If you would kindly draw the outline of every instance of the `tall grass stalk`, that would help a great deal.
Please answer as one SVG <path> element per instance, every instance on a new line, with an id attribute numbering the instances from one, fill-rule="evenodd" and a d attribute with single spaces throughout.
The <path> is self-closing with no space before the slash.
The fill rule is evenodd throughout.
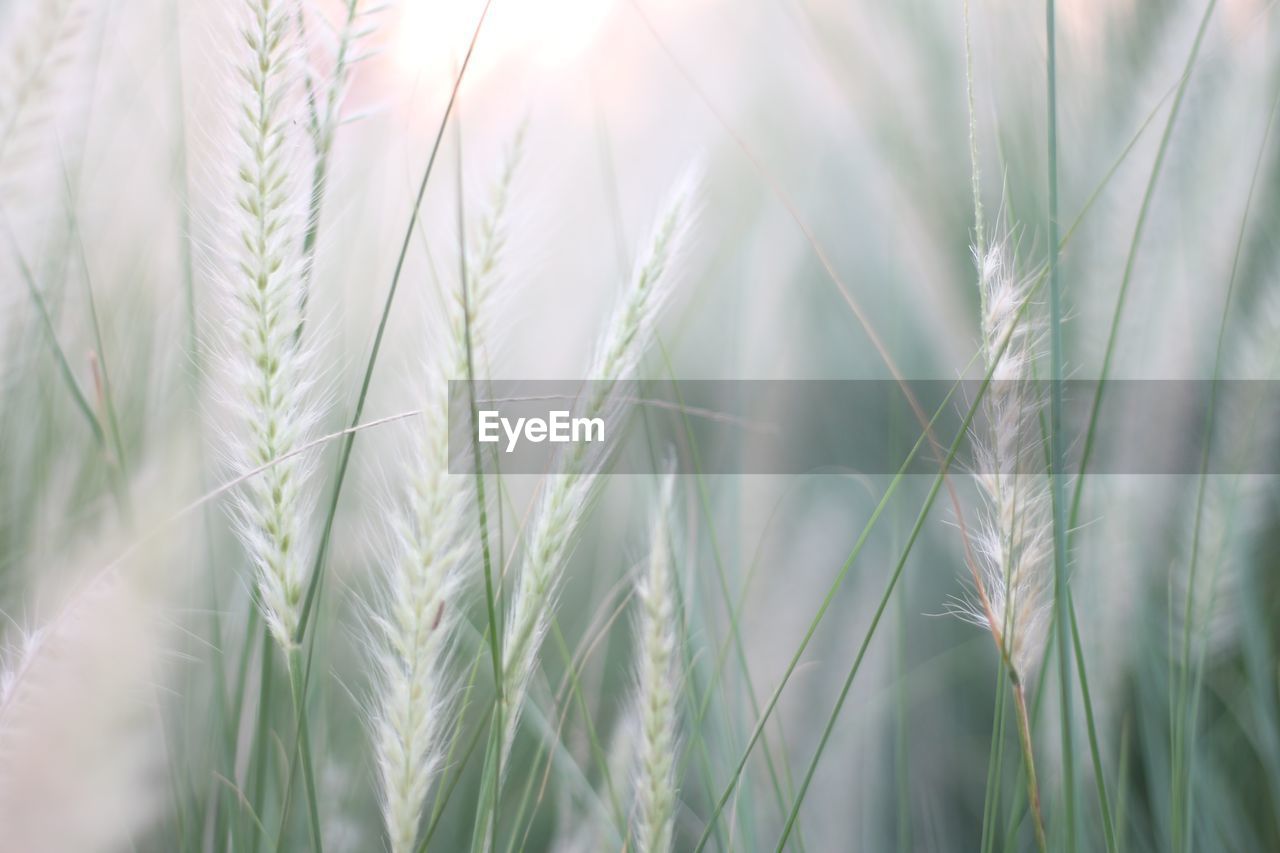
<path id="1" fill-rule="evenodd" d="M 717 587 L 724 607 L 729 617 L 729 629 L 724 651 L 732 649 L 736 657 L 748 708 L 753 716 L 760 716 L 760 707 L 741 631 L 741 604 L 734 601 L 716 527 L 716 518 L 706 477 L 703 472 L 702 453 L 687 411 L 681 411 L 683 439 L 687 444 L 688 452 L 692 464 L 698 499 L 716 572 Z M 780 720 L 777 726 L 781 749 L 782 772 L 780 776 L 769 741 L 766 737 L 761 746 L 771 789 L 780 814 L 786 815 L 786 801 L 795 795 L 786 748 L 786 735 Z M 675 372 L 666 349 L 659 344 L 669 379 L 675 382 Z M 719 659 L 711 683 L 722 684 L 723 659 Z M 743 842 L 754 844 L 751 824 L 744 816 L 743 831 L 749 837 Z M 683 409 L 686 404 L 678 385 L 673 385 L 677 405 Z M 805 849 L 803 834 L 797 829 L 796 846 L 802 853 Z M 724 697 L 721 703 L 733 708 L 736 703 L 732 697 Z M 734 732 L 733 737 L 739 737 L 740 733 Z"/>
<path id="2" fill-rule="evenodd" d="M 994 384 L 982 400 L 989 431 L 977 441 L 977 483 L 986 503 L 986 515 L 975 538 L 982 571 L 974 574 L 976 604 L 968 609 L 968 618 L 989 630 L 1009 674 L 1037 844 L 1042 852 L 1047 849 L 1024 680 L 1043 647 L 1049 623 L 1044 591 L 1051 546 L 1050 496 L 1039 473 L 1039 444 L 1033 433 L 1039 424 L 1039 407 L 1028 392 L 1039 328 L 1021 308 L 1028 300 L 1029 282 L 1019 281 L 1002 240 L 987 246 L 977 138 L 969 0 L 964 3 L 965 56 L 975 240 L 974 257 L 978 267 L 983 357 Z M 997 689 L 997 736 L 1002 727 L 1005 680 L 1001 679 Z M 989 816 L 984 816 L 984 836 L 989 832 Z"/>
<path id="3" fill-rule="evenodd" d="M 718 819 L 741 778 L 752 750 L 759 741 L 768 721 L 841 586 L 869 539 L 871 532 L 904 479 L 906 472 L 930 438 L 941 414 L 950 404 L 957 386 L 953 385 L 931 417 L 921 426 L 921 432 L 868 519 L 828 588 L 818 609 L 757 721 L 730 778 L 717 801 L 694 851 L 702 851 L 718 826 Z M 966 432 L 970 427 L 991 381 L 991 371 L 988 370 L 955 438 L 940 460 L 940 471 L 934 478 L 924 503 L 909 533 L 902 552 L 856 656 L 792 806 L 778 844 L 781 851 L 795 826 L 801 806 L 828 740 L 874 633 L 939 492 Z M 1032 298 L 1042 279 L 1036 282 L 1028 296 Z M 1001 344 L 1001 351 L 1010 343 L 1007 338 Z M 1022 313 L 1028 309 L 1029 301 L 1019 309 Z"/>
<path id="4" fill-rule="evenodd" d="M 1082 445 L 1078 478 L 1073 492 L 1068 528 L 1074 530 L 1078 522 L 1088 465 L 1095 445 L 1100 412 L 1118 341 L 1120 324 L 1126 307 L 1129 290 L 1148 216 L 1176 124 L 1209 22 L 1216 7 L 1217 0 L 1208 0 L 1178 82 L 1146 185 L 1130 242 L 1110 324 L 1099 377 L 1091 403 L 1089 422 Z"/>
<path id="5" fill-rule="evenodd" d="M 320 533 L 319 542 L 307 581 L 295 637 L 300 643 L 321 591 L 325 565 L 341 493 L 353 448 L 356 433 L 359 429 L 373 374 L 421 208 L 446 129 L 492 1 L 486 0 L 473 31 L 440 122 L 416 193 L 395 267 L 383 306 L 369 356 L 364 371 L 350 426 L 343 431 L 336 474 Z M 311 669 L 310 652 L 300 693 L 305 698 Z M 306 705 L 304 701 L 298 708 L 305 717 Z M 295 340 L 301 336 L 296 332 L 302 326 L 295 326 Z M 300 733 L 306 729 L 300 725 Z"/>
<path id="6" fill-rule="evenodd" d="M 1269 420 L 1216 409 L 1241 386 L 1201 385 L 1211 405 L 1145 424 L 1108 382 L 1141 366 L 1131 356 L 1215 378 L 1258 366 L 1226 357 L 1275 347 L 1274 249 L 1268 230 L 1275 105 L 1255 162 L 1239 163 L 1239 132 L 1258 133 L 1277 80 L 1264 36 L 1277 8 L 1264 4 L 1215 22 L 1216 0 L 1082 16 L 1058 0 L 1035 9 L 1047 56 L 975 0 L 924 17 L 899 3 L 769 11 L 766 29 L 718 27 L 714 15 L 648 15 L 644 0 L 629 0 L 661 48 L 634 52 L 616 27 L 592 16 L 552 46 L 532 26 L 562 29 L 553 9 L 479 43 L 490 3 L 454 33 L 453 14 L 392 12 L 386 33 L 370 33 L 377 0 L 235 0 L 224 9 L 89 0 L 0 0 L 0 849 L 778 850 L 838 846 L 852 818 L 859 847 L 1141 847 L 1146 835 L 1180 853 L 1211 842 L 1234 850 L 1279 848 L 1280 714 L 1272 616 Z M 475 430 L 495 363 L 488 324 L 494 303 L 530 269 L 507 253 L 498 216 L 468 216 L 457 111 L 466 97 L 485 139 L 528 82 L 562 117 L 550 145 L 567 154 L 591 152 L 592 132 L 559 85 L 594 71 L 603 187 L 585 173 L 554 187 L 546 214 L 566 225 L 570 254 L 557 272 L 572 277 L 621 257 L 572 414 L 604 419 L 618 439 L 651 344 L 673 379 L 680 371 L 871 372 L 899 382 L 898 408 L 871 414 L 908 461 L 882 484 L 828 468 L 779 480 L 704 477 L 703 457 L 762 447 L 717 413 L 675 438 L 694 478 L 642 501 L 652 547 L 638 566 L 589 529 L 615 450 L 590 443 L 559 452 L 540 483 L 517 482 Z M 657 329 L 688 226 L 625 250 L 626 184 L 655 172 L 634 158 L 720 140 L 724 230 L 673 333 L 689 332 L 672 362 Z M 180 537 L 165 572 L 84 597 L 63 631 L 43 617 L 83 579 L 68 570 L 105 543 L 123 571 L 171 533 Z M 1144 453 L 1187 449 L 1200 490 L 1162 493 L 1154 479 L 1101 489 L 1081 515 L 1093 471 Z M 355 433 L 405 419 L 391 494 L 379 502 L 342 491 L 362 470 Z M 1062 423 L 1064 377 L 1094 331 L 1102 364 L 1078 471 Z M 955 561 L 979 630 L 920 617 L 914 569 Z M 671 47 L 713 41 L 718 50 L 767 63 L 769 50 L 807 49 L 804 61 L 713 87 Z M 436 268 L 435 227 L 451 231 L 452 189 L 426 196 L 445 132 L 457 131 L 457 266 Z M 427 342 L 407 403 L 374 403 L 383 346 Z M 816 112 L 821 143 L 839 136 L 840 155 L 795 171 L 785 152 L 797 141 L 748 115 L 785 120 Z M 977 396 L 924 411 L 906 379 L 914 370 L 985 376 Z M 818 641 L 856 586 L 867 607 L 853 640 L 834 662 Z M 938 157 L 937 117 L 967 104 L 967 158 Z M 557 327 L 526 330 L 530 359 L 561 364 L 569 343 Z M 317 363 L 342 374 L 343 423 L 319 429 L 324 379 Z M 642 125 L 680 107 L 708 118 L 662 140 L 657 151 Z M 470 403 L 474 444 L 449 448 L 448 388 Z M 441 309 L 401 325 L 391 316 L 402 280 Z M 840 451 L 821 411 L 802 412 L 807 447 Z M 1139 281 L 1166 230 L 1177 238 L 1155 290 Z M 386 262 L 368 329 L 335 296 L 359 300 Z M 1119 247 L 1107 223 L 1104 197 L 1133 207 Z M 676 418 L 645 423 L 653 471 Z M 372 134 L 346 135 L 345 123 L 371 107 L 389 113 Z M 875 766 L 846 766 L 852 741 L 877 740 Z M 422 84 L 435 79 L 440 108 L 422 132 Z M 1084 126 L 1057 115 L 1061 103 L 1089 93 Z M 854 280 L 913 281 L 911 299 Z M 1095 719 L 1085 653 L 1104 675 Z M 151 580 L 196 573 L 163 601 Z M 1069 567 L 1085 543 L 1088 602 Z M 1064 322 L 1074 294 L 1098 328 Z M 1050 254 L 1019 258 L 1022 228 Z M 754 649 L 748 628 L 763 619 L 774 640 Z M 1220 270 L 1219 290 L 1176 273 Z M 970 470 L 954 471 L 960 445 L 980 451 Z M 715 573 L 685 579 L 680 554 Z M 922 453 L 936 476 L 910 484 Z M 979 347 L 962 306 L 978 305 Z M 1132 194 L 1110 180 L 1134 166 Z M 1096 173 L 1097 189 L 1059 181 Z"/>
<path id="7" fill-rule="evenodd" d="M 1038 439 L 1040 405 L 1029 383 L 1038 333 L 1037 324 L 1020 309 L 1029 302 L 1030 282 L 1019 280 L 1000 240 L 989 246 L 986 257 L 978 258 L 980 288 L 983 293 L 982 346 L 987 369 L 993 378 L 982 403 L 988 430 L 976 439 L 977 481 L 986 509 L 974 541 L 981 571 L 974 574 L 974 599 L 961 614 L 991 633 L 1004 666 L 1008 667 L 1038 845 L 1045 850 L 1046 846 L 1023 681 L 1041 657 L 1050 621 L 1047 595 L 1052 555 L 1050 497 L 1043 475 L 1042 454 Z"/>
<path id="8" fill-rule="evenodd" d="M 478 337 L 468 321 L 462 324 L 462 338 L 470 434 L 471 474 L 474 491 L 489 640 L 488 644 L 495 688 L 501 691 L 502 671 L 500 621 L 501 605 L 497 592 L 501 583 L 495 576 L 483 462 L 480 444 L 476 387 L 476 362 Z M 463 147 L 460 123 L 455 123 L 456 177 L 456 204 L 458 228 L 460 279 L 464 284 L 461 291 L 463 317 L 470 319 L 472 294 L 468 285 L 470 277 L 467 254 L 463 181 Z M 492 821 L 486 831 L 496 840 L 499 822 L 497 800 L 502 767 L 500 763 L 493 763 L 491 772 L 494 779 Z M 494 703 L 495 723 L 491 728 L 490 744 L 496 744 L 494 738 L 501 729 L 502 702 L 500 695 Z M 501 754 L 492 746 L 489 755 L 496 762 L 501 762 Z M 477 809 L 477 815 L 483 815 L 483 809 Z"/>
<path id="9" fill-rule="evenodd" d="M 936 411 L 922 427 L 922 431 L 878 503 L 829 587 L 818 610 L 788 663 L 786 669 L 763 709 L 721 795 L 717 798 L 706 828 L 699 839 L 695 849 L 699 851 L 705 848 L 712 834 L 720 832 L 719 817 L 742 776 L 751 752 L 759 741 L 765 727 L 835 596 L 862 550 L 880 516 L 901 483 L 907 469 L 925 444 L 928 431 L 935 426 L 943 410 L 948 406 L 954 387 Z M 1132 150 L 1136 139 L 1146 127 L 1144 123 L 1091 194 L 1090 200 L 1096 199 L 1114 176 L 1120 164 Z M 919 515 L 906 543 L 904 552 L 886 593 L 886 600 L 896 585 L 896 576 L 901 570 L 923 524 L 923 518 Z M 961 432 L 969 427 L 991 379 L 989 371 L 984 378 L 977 399 L 971 404 Z M 1091 207 L 1091 203 L 1086 205 L 1076 217 L 1063 240 L 1063 245 L 1070 239 Z M 943 475 L 939 474 L 935 479 L 923 509 L 926 514 L 942 485 Z M 943 470 L 949 467 L 963 435 L 958 434 L 943 460 Z M 793 823 L 808 783 L 802 785 L 792 811 Z M 1047 277 L 1042 274 L 1035 281 L 1029 296 L 1033 299 Z M 850 670 L 849 682 L 856 673 L 861 661 L 860 655 Z M 843 698 L 831 716 L 833 720 L 843 703 Z M 784 829 L 783 843 L 790 830 Z M 1020 309 L 1025 312 L 1029 307 L 1029 302 Z M 870 630 L 874 634 L 877 619 Z M 820 751 L 810 766 L 817 762 Z M 1041 668 L 1042 678 L 1047 669 Z"/>
<path id="10" fill-rule="evenodd" d="M 493 0 L 486 0 L 453 83 L 449 98 L 442 116 L 413 202 L 394 270 L 383 305 L 370 353 L 365 365 L 360 387 L 349 428 L 343 433 L 337 468 L 320 535 L 319 546 L 312 564 L 297 630 L 298 640 L 304 634 L 320 591 L 336 513 L 352 451 L 381 347 L 424 199 L 448 123 L 490 7 Z"/>
<path id="11" fill-rule="evenodd" d="M 1066 847 L 1070 852 L 1076 850 L 1076 821 L 1071 699 L 1071 650 L 1068 645 L 1068 564 L 1067 541 L 1069 532 L 1064 483 L 1066 446 L 1063 431 L 1063 383 L 1065 372 L 1062 332 L 1063 319 L 1059 257 L 1056 21 L 1054 0 L 1046 0 L 1047 84 L 1047 132 L 1049 275 L 1050 404 L 1050 443 L 1049 466 L 1053 521 L 1053 598 L 1058 648 L 1058 655 L 1062 780 Z"/>
<path id="12" fill-rule="evenodd" d="M 901 553 L 872 615 L 871 623 L 860 644 L 820 738 L 818 746 L 802 780 L 776 848 L 781 853 L 796 825 L 802 804 L 870 644 L 905 568 L 906 563 L 945 481 L 966 433 L 970 428 L 991 380 L 988 371 L 953 440 L 940 461 L 940 470 L 934 477 L 925 499 L 908 534 Z M 749 756 L 817 629 L 849 572 L 869 540 L 871 532 L 906 475 L 908 469 L 926 443 L 943 410 L 952 404 L 953 385 L 934 414 L 927 422 L 867 521 L 826 593 L 762 714 L 724 792 L 717 802 L 711 821 L 719 815 L 742 774 Z M 709 827 L 702 836 L 695 850 L 704 849 L 710 834 Z"/>
<path id="13" fill-rule="evenodd" d="M 522 563 L 511 594 L 511 606 L 499 639 L 491 632 L 495 665 L 499 666 L 494 733 L 490 742 L 483 785 L 486 793 L 477 812 L 472 844 L 488 850 L 496 841 L 497 812 L 506 769 L 537 662 L 538 652 L 551 623 L 559 583 L 576 538 L 578 526 L 595 494 L 597 475 L 609 452 L 580 443 L 556 460 L 557 470 L 544 484 L 527 537 Z M 695 211 L 695 183 L 690 175 L 674 189 L 597 346 L 588 375 L 588 392 L 577 402 L 580 415 L 617 420 L 622 411 L 621 392 L 633 375 L 651 339 L 657 321 L 673 289 L 685 239 Z"/>
<path id="14" fill-rule="evenodd" d="M 0 224 L 4 229 L 6 240 L 19 270 L 19 274 L 37 311 L 42 329 L 47 337 L 59 371 L 69 391 L 77 409 L 85 419 L 95 441 L 104 453 L 109 452 L 107 435 L 102 423 L 77 379 L 64 350 L 59 341 L 53 320 L 34 273 L 23 254 L 9 223 L 0 212 Z"/>
<path id="15" fill-rule="evenodd" d="M 968 136 L 971 170 L 971 189 L 974 207 L 974 239 L 977 257 L 982 258 L 986 253 L 986 233 L 984 208 L 981 196 L 981 172 L 980 168 L 977 123 L 970 0 L 964 0 L 963 9 L 964 47 L 968 126 Z M 985 291 L 979 295 L 983 301 L 981 305 L 983 316 L 986 316 Z"/>
<path id="16" fill-rule="evenodd" d="M 221 251 L 232 267 L 222 271 L 229 338 L 224 344 L 228 387 L 221 392 L 235 407 L 238 419 L 223 438 L 238 469 L 270 466 L 249 481 L 237 503 L 237 530 L 257 574 L 256 600 L 273 641 L 285 653 L 307 793 L 313 847 L 321 845 L 299 652 L 294 640 L 301 620 L 308 554 L 313 546 L 310 515 L 314 502 L 311 463 L 293 452 L 306 443 L 318 417 L 311 358 L 293 334 L 299 323 L 305 263 L 301 245 L 306 226 L 306 204 L 301 177 L 305 146 L 298 132 L 302 116 L 302 48 L 293 25 L 294 4 L 281 0 L 249 0 L 240 11 L 235 47 L 238 102 L 235 106 L 236 159 L 232 180 L 234 198 L 225 213 Z M 290 800 L 286 792 L 281 813 L 282 834 Z M 266 757 L 260 752 L 257 759 L 260 774 Z M 270 651 L 264 648 L 264 680 Z M 260 710 L 260 725 L 265 723 L 266 703 Z"/>
<path id="17" fill-rule="evenodd" d="M 994 849 L 995 837 L 995 825 L 1003 789 L 1004 744 L 1005 740 L 1005 723 L 1007 712 L 1009 688 L 1006 667 L 999 667 L 997 674 L 997 681 L 994 695 L 995 711 L 993 719 L 984 801 L 982 831 L 980 849 L 982 853 L 989 853 Z"/>
<path id="18" fill-rule="evenodd" d="M 933 434 L 930 420 L 865 312 L 837 271 L 823 247 L 789 195 L 742 137 L 731 126 L 707 94 L 677 57 L 639 5 L 633 0 L 632 5 L 658 44 L 687 83 L 742 151 L 799 228 L 823 269 L 862 328 L 879 356 L 902 391 L 917 421 L 926 432 L 933 455 L 945 472 L 946 450 Z M 952 505 L 964 552 L 964 560 L 972 572 L 977 573 L 977 556 L 973 551 L 960 500 L 951 480 L 945 476 L 940 484 L 945 486 Z M 971 142 L 976 176 L 976 125 L 971 124 Z M 783 834 L 788 836 L 794 824 L 795 806 Z M 767 748 L 766 755 L 775 789 L 777 785 Z M 747 751 L 753 748 L 758 739 L 752 736 Z M 975 196 L 979 209 L 978 224 L 981 229 L 980 200 Z M 735 771 L 732 788 L 735 784 L 739 771 Z M 966 6 L 966 41 L 967 45 L 967 10 Z"/>
<path id="19" fill-rule="evenodd" d="M 1213 417 L 1227 342 L 1227 330 L 1233 306 L 1242 252 L 1258 183 L 1280 102 L 1279 95 L 1270 109 L 1254 165 L 1237 235 L 1215 346 L 1210 402 L 1205 420 L 1203 446 L 1194 514 L 1184 609 L 1177 695 L 1171 711 L 1173 739 L 1172 810 L 1176 822 L 1172 834 L 1175 850 L 1190 850 L 1194 841 L 1193 831 L 1195 790 L 1195 739 L 1205 658 L 1209 644 L 1209 634 L 1221 565 L 1227 557 L 1221 553 L 1209 567 L 1208 601 L 1199 620 L 1204 637 L 1196 660 L 1191 653 L 1192 633 L 1196 625 L 1197 573 L 1204 570 L 1200 567 L 1201 538 L 1206 515 L 1227 529 L 1220 535 L 1224 551 L 1232 528 L 1230 516 L 1235 500 L 1235 482 L 1225 508 L 1220 500 L 1206 499 L 1209 466 L 1214 444 L 1215 428 L 1223 430 Z M 1252 445 L 1254 416 L 1240 419 L 1248 423 L 1247 436 L 1236 445 L 1244 452 Z M 1261 344 L 1256 335 L 1245 343 L 1256 351 L 1245 354 L 1258 360 L 1258 350 L 1268 352 L 1274 345 Z M 1271 329 L 1276 311 L 1263 310 L 1256 316 Z M 1228 419 L 1227 428 L 1237 426 Z"/>

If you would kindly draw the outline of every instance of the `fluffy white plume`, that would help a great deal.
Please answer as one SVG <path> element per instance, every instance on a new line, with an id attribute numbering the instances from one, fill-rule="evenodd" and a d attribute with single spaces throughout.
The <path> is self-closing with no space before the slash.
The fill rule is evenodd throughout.
<path id="1" fill-rule="evenodd" d="M 638 604 L 636 667 L 637 687 L 635 714 L 640 723 L 637 753 L 636 803 L 634 831 L 638 850 L 642 853 L 664 853 L 671 850 L 676 793 L 676 760 L 678 748 L 678 682 L 677 659 L 678 640 L 675 583 L 672 562 L 671 519 L 674 508 L 674 474 L 666 474 L 652 513 L 647 572 L 637 586 Z"/>
<path id="2" fill-rule="evenodd" d="M 303 120 L 300 61 L 294 25 L 296 6 L 285 0 L 252 0 L 243 7 L 234 46 L 237 68 L 238 93 L 233 203 L 224 210 L 219 254 L 223 269 L 227 330 L 226 357 L 229 380 L 223 391 L 238 413 L 227 437 L 234 465 L 245 471 L 289 454 L 304 442 L 316 419 L 305 352 L 297 337 L 301 319 L 299 301 L 303 272 L 302 241 L 306 220 L 306 145 L 299 138 Z M 308 569 L 310 493 L 307 462 L 293 456 L 251 479 L 238 506 L 238 530 L 256 569 L 260 603 L 274 639 L 285 649 L 291 646 L 298 625 Z"/>
<path id="3" fill-rule="evenodd" d="M 971 600 L 960 611 L 962 616 L 989 630 L 1020 677 L 1026 678 L 1037 663 L 1046 641 L 1050 614 L 1049 590 L 1052 568 L 1052 522 L 1040 422 L 1043 401 L 1031 380 L 1040 327 L 1034 318 L 1029 282 L 1018 277 L 1001 242 L 997 240 L 978 261 L 983 300 L 982 343 L 986 367 L 993 377 L 981 404 L 985 430 L 974 436 L 976 478 L 986 505 L 972 540 L 979 570 Z"/>
<path id="4" fill-rule="evenodd" d="M 476 353 L 482 349 L 505 236 L 506 209 L 522 146 L 519 134 L 509 151 L 490 200 L 490 208 L 478 225 L 474 248 L 467 263 L 467 293 L 450 292 L 443 309 L 445 329 L 437 358 L 428 366 L 416 461 L 405 501 L 395 512 L 394 554 L 390 555 L 384 614 L 380 617 L 374 652 L 380 676 L 375 699 L 375 747 L 382 790 L 384 818 L 393 853 L 413 850 L 424 803 L 442 753 L 441 723 L 446 707 L 445 657 L 459 609 L 454 593 L 477 561 L 474 536 L 475 497 L 470 478 L 450 474 L 448 381 L 468 376 L 467 337 Z"/>
<path id="5" fill-rule="evenodd" d="M 604 454 L 589 455 L 586 443 L 578 443 L 568 455 L 557 462 L 558 473 L 551 475 L 544 487 L 531 527 L 503 641 L 504 759 L 513 742 L 541 643 L 549 626 L 558 585 L 575 540 L 577 529 L 595 491 L 595 476 Z M 695 210 L 696 181 L 690 176 L 676 187 L 657 222 L 652 235 L 636 265 L 632 280 L 615 308 L 591 362 L 588 390 L 579 408 L 586 417 L 617 417 L 622 384 L 632 378 L 676 281 L 677 267 Z"/>

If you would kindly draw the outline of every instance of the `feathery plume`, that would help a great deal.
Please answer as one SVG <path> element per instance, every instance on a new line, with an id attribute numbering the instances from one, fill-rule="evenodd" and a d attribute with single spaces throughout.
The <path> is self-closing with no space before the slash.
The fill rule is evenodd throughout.
<path id="1" fill-rule="evenodd" d="M 560 578 L 573 546 L 577 529 L 595 490 L 595 474 L 604 457 L 599 454 L 589 459 L 586 443 L 579 443 L 559 462 L 558 471 L 545 483 L 528 540 L 503 641 L 503 767 L 513 742 L 541 643 L 547 631 Z M 593 380 L 580 410 L 588 417 L 617 417 L 620 385 L 631 378 L 651 338 L 657 320 L 672 291 L 675 278 L 673 267 L 679 257 L 694 213 L 694 182 L 689 178 L 677 186 L 658 222 L 644 254 L 638 261 L 632 279 L 597 346 L 588 377 Z"/>
<path id="2" fill-rule="evenodd" d="M 678 700 L 676 608 L 671 554 L 670 525 L 674 504 L 674 475 L 669 473 L 664 476 L 651 521 L 648 572 L 636 588 L 640 609 L 638 627 L 636 715 L 640 724 L 637 754 L 636 810 L 634 834 L 640 853 L 665 853 L 671 849 L 676 791 L 675 766 L 678 736 Z"/>
<path id="3" fill-rule="evenodd" d="M 230 439 L 237 462 L 247 470 L 286 455 L 303 443 L 317 415 L 311 407 L 305 355 L 293 336 L 298 324 L 306 196 L 299 189 L 300 146 L 295 136 L 301 96 L 298 53 L 292 23 L 293 5 L 285 0 L 247 0 L 240 25 L 237 72 L 240 87 L 236 129 L 239 145 L 234 198 L 224 252 L 233 265 L 227 274 L 229 345 L 228 359 L 235 386 L 230 395 L 239 410 L 238 423 Z M 239 532 L 256 568 L 260 603 L 273 637 L 282 648 L 291 648 L 299 621 L 306 576 L 307 521 L 310 497 L 305 485 L 310 469 L 298 456 L 277 463 L 249 481 L 246 494 L 239 502 Z"/>
<path id="4" fill-rule="evenodd" d="M 1029 283 L 1019 278 L 1005 256 L 1006 248 L 997 240 L 978 261 L 983 295 L 982 342 L 985 364 L 993 379 L 981 401 L 987 434 L 976 436 L 977 481 L 987 507 L 974 538 L 974 550 L 980 564 L 980 576 L 975 578 L 977 603 L 966 610 L 966 617 L 991 631 L 996 644 L 1021 678 L 1028 676 L 1038 660 L 1047 637 L 1050 604 L 1047 595 L 1051 579 L 1052 533 L 1048 485 L 1044 472 L 1039 416 L 1041 406 L 1030 380 L 1040 329 L 1028 311 Z"/>
<path id="5" fill-rule="evenodd" d="M 1006 239 L 996 238 L 984 249 L 974 248 L 982 301 L 981 329 L 984 364 L 992 379 L 981 401 L 985 430 L 974 434 L 976 480 L 985 503 L 973 546 L 972 597 L 956 609 L 961 617 L 989 631 L 1010 677 L 1038 849 L 1047 850 L 1024 683 L 1041 657 L 1049 627 L 1053 535 L 1050 494 L 1040 436 L 1040 414 L 1044 406 L 1031 379 L 1039 328 L 1030 315 L 1031 281 L 1020 279 L 1006 257 Z"/>
<path id="6" fill-rule="evenodd" d="M 477 241 L 467 266 L 467 299 L 460 293 L 452 293 L 445 308 L 447 327 L 439 360 L 429 367 L 415 472 L 405 501 L 396 514 L 394 548 L 386 592 L 387 615 L 380 618 L 375 652 L 380 679 L 376 698 L 375 723 L 377 764 L 382 788 L 384 818 L 393 853 L 404 853 L 414 847 L 425 799 L 441 756 L 440 728 L 446 703 L 444 678 L 447 646 L 459 610 L 454 596 L 476 554 L 467 533 L 475 504 L 470 478 L 450 476 L 448 381 L 468 375 L 467 334 L 471 336 L 473 348 L 481 347 L 505 237 L 506 209 L 523 142 L 519 133 L 510 148 L 490 200 L 490 208 L 477 227 Z"/>

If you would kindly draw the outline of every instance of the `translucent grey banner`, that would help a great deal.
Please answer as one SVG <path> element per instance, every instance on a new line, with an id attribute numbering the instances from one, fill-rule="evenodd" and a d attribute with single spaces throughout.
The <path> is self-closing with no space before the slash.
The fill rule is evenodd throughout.
<path id="1" fill-rule="evenodd" d="M 485 470 L 513 474 L 564 473 L 586 469 L 615 474 L 650 474 L 672 457 L 678 473 L 717 475 L 764 474 L 934 474 L 952 453 L 951 470 L 979 473 L 990 467 L 1009 474 L 1013 454 L 1018 474 L 1043 471 L 1051 383 L 914 380 L 641 381 L 626 384 L 557 380 L 476 382 L 474 389 L 463 381 L 450 382 L 450 471 L 473 473 L 472 449 L 478 447 Z M 1078 472 L 1095 411 L 1088 471 L 1097 474 L 1280 474 L 1276 440 L 1280 421 L 1280 382 L 1253 380 L 1117 380 L 1109 381 L 1071 380 L 1061 383 L 1068 472 Z"/>

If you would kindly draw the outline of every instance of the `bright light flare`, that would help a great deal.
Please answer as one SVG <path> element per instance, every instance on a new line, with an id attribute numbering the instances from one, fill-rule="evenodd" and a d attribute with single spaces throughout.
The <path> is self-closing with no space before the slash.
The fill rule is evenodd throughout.
<path id="1" fill-rule="evenodd" d="M 494 5 L 486 19 L 477 50 L 468 73 L 474 79 L 486 76 L 505 65 L 534 66 L 546 69 L 568 66 L 588 49 L 616 4 L 616 0 L 519 0 Z M 482 0 L 458 0 L 446 3 L 416 1 L 404 5 L 391 45 L 391 55 L 395 66 L 408 75 L 432 77 L 452 74 L 473 31 L 483 6 Z"/>

